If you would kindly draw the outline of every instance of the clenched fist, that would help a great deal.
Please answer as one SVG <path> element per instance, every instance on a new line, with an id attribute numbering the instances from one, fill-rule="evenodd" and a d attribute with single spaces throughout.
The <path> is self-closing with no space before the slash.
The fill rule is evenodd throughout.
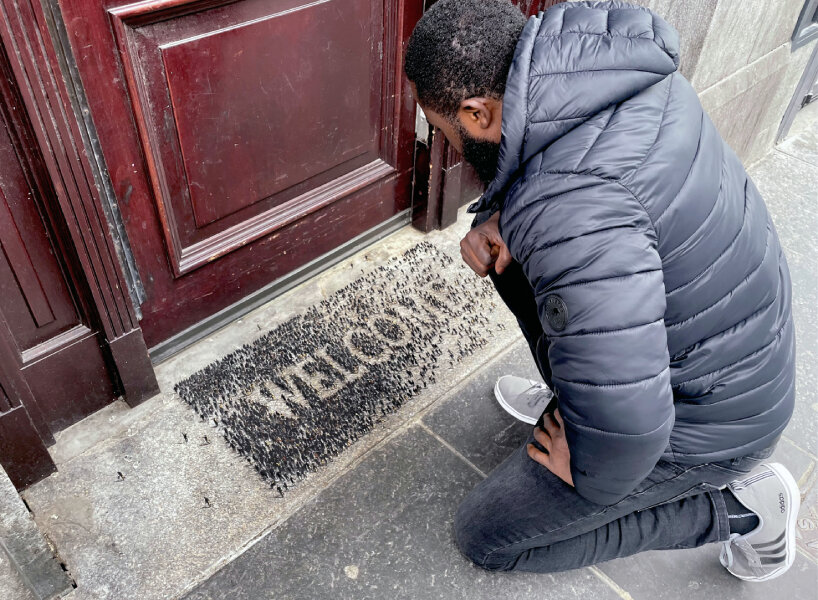
<path id="1" fill-rule="evenodd" d="M 486 222 L 472 229 L 460 242 L 461 255 L 465 263 L 477 274 L 481 277 L 486 277 L 493 267 L 497 274 L 501 274 L 513 259 L 506 245 L 501 238 L 498 225 L 500 213 L 498 211 Z"/>

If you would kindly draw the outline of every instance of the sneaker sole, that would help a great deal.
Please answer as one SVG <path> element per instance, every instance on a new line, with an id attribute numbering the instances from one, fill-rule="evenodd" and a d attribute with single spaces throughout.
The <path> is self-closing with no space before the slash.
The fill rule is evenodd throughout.
<path id="1" fill-rule="evenodd" d="M 494 390 L 495 397 L 502 408 L 507 412 L 518 420 L 531 425 L 535 425 L 538 419 L 532 419 L 532 418 L 520 413 L 508 404 L 504 400 L 499 388 L 499 380 L 495 385 Z"/>
<path id="2" fill-rule="evenodd" d="M 786 551 L 786 563 L 763 577 L 743 577 L 733 574 L 738 578 L 746 581 L 761 582 L 770 580 L 784 574 L 792 565 L 795 559 L 796 551 L 796 543 L 795 534 L 797 518 L 800 507 L 800 491 L 796 482 L 787 469 L 781 463 L 765 463 L 783 482 L 790 509 L 787 519 Z"/>

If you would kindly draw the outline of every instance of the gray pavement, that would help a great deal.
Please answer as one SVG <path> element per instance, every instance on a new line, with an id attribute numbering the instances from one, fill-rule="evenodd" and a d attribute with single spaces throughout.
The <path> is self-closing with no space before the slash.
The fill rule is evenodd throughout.
<path id="1" fill-rule="evenodd" d="M 521 339 L 502 355 L 384 443 L 290 519 L 188 595 L 185 600 L 253 600 L 259 598 L 302 598 L 351 600 L 388 598 L 421 600 L 465 598 L 484 599 L 553 598 L 566 599 L 609 598 L 663 600 L 725 598 L 768 599 L 773 592 L 794 599 L 815 598 L 818 568 L 802 541 L 795 564 L 785 578 L 762 584 L 746 584 L 728 574 L 718 562 L 718 545 L 689 550 L 645 553 L 573 572 L 550 575 L 488 573 L 472 566 L 455 548 L 451 522 L 456 506 L 475 484 L 525 440 L 529 427 L 510 418 L 494 401 L 492 389 L 497 376 L 510 372 L 532 377 L 537 375 L 527 346 Z M 800 481 L 804 491 L 814 487 L 815 459 L 787 439 L 778 446 L 774 459 L 786 464 Z M 801 522 L 815 514 L 814 489 L 810 504 L 802 509 Z"/>

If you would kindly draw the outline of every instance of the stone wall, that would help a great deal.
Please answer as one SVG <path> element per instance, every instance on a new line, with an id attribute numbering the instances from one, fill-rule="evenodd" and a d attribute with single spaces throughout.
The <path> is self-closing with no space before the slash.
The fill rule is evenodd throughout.
<path id="1" fill-rule="evenodd" d="M 772 148 L 782 119 L 814 48 L 816 41 L 792 51 L 790 41 L 805 0 L 631 0 L 654 10 L 680 31 L 682 51 L 681 71 L 693 84 L 700 96 L 702 103 L 723 136 L 747 165 L 756 162 Z"/>

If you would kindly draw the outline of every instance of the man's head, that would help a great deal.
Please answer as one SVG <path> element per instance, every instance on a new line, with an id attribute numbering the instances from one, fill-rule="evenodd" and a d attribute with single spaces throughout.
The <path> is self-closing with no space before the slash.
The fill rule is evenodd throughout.
<path id="1" fill-rule="evenodd" d="M 501 135 L 502 101 L 507 77 L 517 42 L 527 20 L 519 10 L 507 0 L 440 0 L 424 14 L 416 26 L 408 43 L 404 66 L 416 98 L 433 126 L 439 127 L 452 144 L 475 168 L 481 179 L 488 184 L 496 170 Z"/>

